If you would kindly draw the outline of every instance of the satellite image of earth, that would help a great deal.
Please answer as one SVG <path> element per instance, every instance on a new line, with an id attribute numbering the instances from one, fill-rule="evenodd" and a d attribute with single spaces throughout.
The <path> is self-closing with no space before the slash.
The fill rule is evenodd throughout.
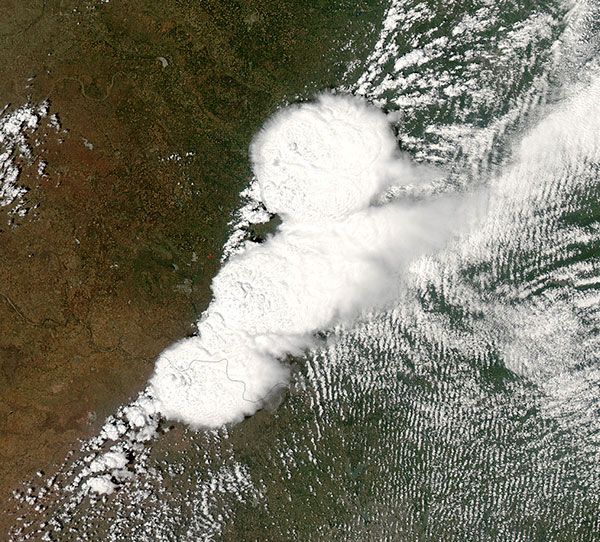
<path id="1" fill-rule="evenodd" d="M 0 471 L 0 541 L 273 541 L 598 542 L 600 529 L 600 2 L 589 0 L 5 0 L 0 3 Z"/>

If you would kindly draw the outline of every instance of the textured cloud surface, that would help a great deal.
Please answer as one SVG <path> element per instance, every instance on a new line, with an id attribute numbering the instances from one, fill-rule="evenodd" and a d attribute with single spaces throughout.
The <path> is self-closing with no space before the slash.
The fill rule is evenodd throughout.
<path id="1" fill-rule="evenodd" d="M 278 360 L 299 353 L 311 345 L 313 333 L 356 317 L 361 311 L 383 304 L 398 283 L 398 275 L 414 256 L 432 249 L 447 237 L 455 204 L 444 197 L 426 203 L 373 205 L 375 198 L 392 185 L 415 184 L 419 177 L 418 170 L 398 154 L 395 137 L 384 113 L 361 100 L 347 96 L 322 95 L 315 103 L 292 106 L 276 114 L 257 135 L 251 147 L 252 162 L 265 208 L 283 218 L 279 230 L 261 245 L 253 245 L 227 261 L 212 283 L 213 300 L 199 323 L 197 336 L 183 340 L 165 351 L 158 359 L 150 387 L 163 415 L 200 427 L 212 427 L 239 420 L 255 412 L 274 389 L 287 383 L 290 370 Z"/>

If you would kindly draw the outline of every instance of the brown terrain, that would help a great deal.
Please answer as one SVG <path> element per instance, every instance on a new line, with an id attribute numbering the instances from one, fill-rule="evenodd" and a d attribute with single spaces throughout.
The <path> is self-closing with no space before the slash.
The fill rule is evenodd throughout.
<path id="1" fill-rule="evenodd" d="M 44 119 L 32 139 L 35 163 L 24 165 L 20 182 L 29 187 L 30 213 L 10 225 L 9 209 L 0 209 L 0 498 L 3 509 L 10 508 L 10 492 L 39 469 L 51 470 L 81 438 L 94 434 L 107 415 L 142 389 L 158 353 L 171 342 L 194 332 L 193 323 L 209 301 L 209 284 L 218 267 L 220 251 L 239 192 L 250 176 L 247 149 L 252 135 L 269 113 L 284 102 L 336 83 L 345 67 L 335 36 L 349 36 L 349 19 L 360 29 L 362 13 L 358 6 L 332 8 L 331 2 L 202 0 L 194 2 L 174 1 L 4 0 L 0 5 L 0 98 L 13 107 L 50 100 L 49 116 L 57 113 L 62 127 L 57 131 Z M 45 178 L 37 175 L 36 159 L 48 162 Z M 0 521 L 1 533 L 9 520 Z"/>

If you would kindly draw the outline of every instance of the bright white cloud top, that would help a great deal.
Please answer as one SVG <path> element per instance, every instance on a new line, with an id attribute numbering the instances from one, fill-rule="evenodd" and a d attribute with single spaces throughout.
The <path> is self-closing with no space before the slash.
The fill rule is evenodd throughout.
<path id="1" fill-rule="evenodd" d="M 260 186 L 263 201 L 270 211 L 278 214 L 287 221 L 338 220 L 369 206 L 372 199 L 381 191 L 386 180 L 386 171 L 397 152 L 397 144 L 384 114 L 360 101 L 346 96 L 322 95 L 317 102 L 290 107 L 282 111 L 267 123 L 257 136 L 251 146 L 251 160 Z"/>
<path id="2" fill-rule="evenodd" d="M 289 382 L 289 368 L 279 360 L 309 348 L 314 333 L 359 315 L 362 311 L 382 304 L 398 283 L 398 274 L 412 257 L 436 246 L 447 234 L 452 204 L 442 200 L 410 206 L 393 203 L 375 206 L 374 201 L 390 185 L 414 184 L 419 171 L 398 153 L 396 140 L 384 113 L 356 97 L 322 94 L 315 102 L 292 106 L 277 113 L 262 129 L 251 145 L 251 158 L 263 201 L 269 212 L 280 214 L 283 222 L 276 233 L 259 246 L 255 244 L 229 259 L 213 281 L 213 300 L 199 322 L 197 336 L 178 342 L 160 355 L 149 387 L 162 415 L 198 427 L 217 427 L 255 413 L 273 391 Z"/>

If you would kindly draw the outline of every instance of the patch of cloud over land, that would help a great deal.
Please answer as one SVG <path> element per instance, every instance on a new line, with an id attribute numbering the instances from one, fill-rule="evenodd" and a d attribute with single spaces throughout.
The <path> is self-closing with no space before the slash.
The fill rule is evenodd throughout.
<path id="1" fill-rule="evenodd" d="M 275 390 L 287 384 L 291 370 L 282 360 L 300 354 L 313 344 L 314 333 L 354 319 L 367 310 L 384 306 L 395 297 L 401 275 L 410 261 L 445 244 L 458 222 L 460 198 L 444 195 L 388 201 L 382 196 L 392 188 L 413 187 L 430 182 L 433 171 L 417 166 L 399 152 L 392 128 L 383 112 L 359 98 L 345 95 L 323 94 L 314 102 L 290 106 L 277 113 L 255 137 L 250 150 L 261 201 L 268 212 L 279 216 L 283 223 L 263 244 L 253 243 L 227 260 L 213 282 L 213 300 L 199 322 L 197 335 L 174 344 L 159 356 L 149 390 L 163 416 L 198 427 L 215 427 L 240 420 L 258 410 Z"/>

